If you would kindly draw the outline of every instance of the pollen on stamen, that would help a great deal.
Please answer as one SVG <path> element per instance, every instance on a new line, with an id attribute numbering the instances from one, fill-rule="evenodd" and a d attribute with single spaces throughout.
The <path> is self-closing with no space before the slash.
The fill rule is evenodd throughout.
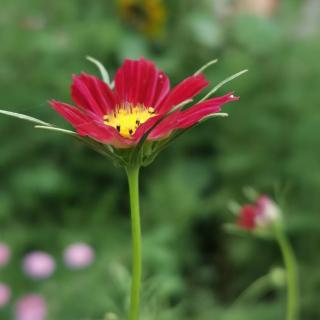
<path id="1" fill-rule="evenodd" d="M 112 113 L 107 114 L 103 116 L 103 121 L 106 126 L 110 126 L 116 129 L 119 133 L 121 135 L 126 138 L 131 138 L 135 133 L 139 126 L 144 123 L 150 118 L 154 117 L 156 114 L 156 110 L 152 107 L 146 107 L 142 104 L 138 104 L 134 105 L 131 103 L 124 102 L 116 107 Z"/>

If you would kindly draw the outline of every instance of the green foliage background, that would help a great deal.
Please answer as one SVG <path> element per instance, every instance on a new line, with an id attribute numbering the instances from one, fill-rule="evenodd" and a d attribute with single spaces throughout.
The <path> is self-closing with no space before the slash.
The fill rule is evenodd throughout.
<path id="1" fill-rule="evenodd" d="M 320 63 L 319 23 L 310 21 L 304 14 L 306 8 L 298 1 L 283 1 L 273 17 L 265 18 L 250 14 L 222 15 L 217 8 L 220 1 L 166 1 L 167 19 L 162 36 L 150 38 L 120 18 L 115 2 L 103 0 L 90 1 L 80 0 L 56 1 L 24 0 L 20 1 L 2 0 L 0 16 L 0 108 L 35 116 L 46 121 L 69 127 L 46 103 L 51 98 L 69 102 L 70 75 L 84 71 L 98 75 L 94 66 L 85 60 L 86 54 L 101 60 L 113 75 L 125 57 L 136 58 L 142 56 L 153 60 L 170 75 L 175 84 L 213 58 L 219 58 L 219 63 L 205 72 L 213 84 L 246 67 L 251 72 L 220 89 L 219 95 L 231 90 L 242 97 L 239 103 L 230 104 L 224 110 L 230 113 L 229 119 L 214 119 L 188 133 L 160 155 L 154 164 L 142 171 L 141 183 L 144 244 L 144 288 L 142 318 L 148 320 L 194 319 L 201 320 L 284 319 L 284 287 L 273 278 L 258 292 L 241 302 L 232 304 L 240 293 L 254 281 L 268 273 L 271 267 L 281 266 L 281 258 L 275 243 L 227 234 L 222 225 L 235 219 L 226 209 L 230 200 L 245 202 L 242 191 L 244 186 L 251 186 L 274 197 L 283 207 L 288 233 L 296 250 L 300 269 L 302 320 L 319 320 L 320 277 L 318 248 L 320 241 L 320 188 L 319 109 Z M 0 117 L 0 219 L 1 241 L 8 243 L 13 251 L 13 258 L 9 266 L 0 270 L 0 281 L 10 284 L 13 292 L 12 303 L 0 311 L 0 319 L 13 319 L 12 306 L 21 295 L 30 292 L 41 292 L 49 302 L 49 320 L 103 319 L 108 311 L 114 313 L 121 319 L 125 319 L 128 297 L 130 261 L 130 226 L 125 175 L 108 161 L 74 141 L 58 134 L 38 131 L 28 124 L 17 120 Z M 54 276 L 47 281 L 33 282 L 21 272 L 21 259 L 25 253 L 34 249 L 46 250 L 57 258 L 58 268 Z M 86 241 L 96 249 L 97 259 L 89 269 L 77 272 L 67 270 L 62 263 L 62 248 L 74 241 Z"/>

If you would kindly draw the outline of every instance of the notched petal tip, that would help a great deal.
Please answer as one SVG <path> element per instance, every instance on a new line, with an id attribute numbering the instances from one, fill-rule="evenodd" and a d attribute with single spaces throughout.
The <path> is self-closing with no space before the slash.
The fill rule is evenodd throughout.
<path id="1" fill-rule="evenodd" d="M 231 101 L 236 101 L 240 99 L 240 97 L 239 96 L 235 96 L 233 93 L 229 93 L 228 97 L 230 100 Z"/>

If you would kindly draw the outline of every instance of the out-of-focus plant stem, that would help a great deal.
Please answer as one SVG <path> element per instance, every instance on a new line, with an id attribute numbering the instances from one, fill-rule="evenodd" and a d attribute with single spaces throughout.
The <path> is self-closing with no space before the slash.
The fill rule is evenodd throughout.
<path id="1" fill-rule="evenodd" d="M 131 218 L 132 236 L 132 273 L 131 296 L 130 303 L 129 320 L 139 320 L 140 293 L 142 266 L 141 234 L 140 216 L 139 201 L 139 166 L 134 166 L 132 167 L 127 167 L 126 170 L 128 179 L 130 199 Z"/>
<path id="2" fill-rule="evenodd" d="M 261 277 L 256 280 L 239 295 L 233 303 L 232 306 L 238 305 L 248 301 L 248 300 L 253 299 L 251 300 L 257 299 L 271 287 L 270 275 L 268 274 Z"/>
<path id="3" fill-rule="evenodd" d="M 287 293 L 287 315 L 286 320 L 298 320 L 299 318 L 298 290 L 298 275 L 296 259 L 292 248 L 281 225 L 277 225 L 275 228 L 275 233 L 283 258 L 285 266 L 286 271 Z"/>

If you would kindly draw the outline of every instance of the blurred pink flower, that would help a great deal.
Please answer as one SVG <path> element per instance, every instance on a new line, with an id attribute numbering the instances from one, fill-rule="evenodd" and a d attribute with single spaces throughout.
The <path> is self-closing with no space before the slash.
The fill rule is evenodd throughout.
<path id="1" fill-rule="evenodd" d="M 4 243 L 0 243 L 0 267 L 5 266 L 8 262 L 10 258 L 11 254 L 10 248 L 5 244 Z"/>
<path id="2" fill-rule="evenodd" d="M 280 209 L 272 199 L 265 195 L 261 195 L 256 202 L 256 205 L 258 212 L 261 213 L 257 216 L 256 221 L 257 226 L 262 227 L 267 226 L 271 224 L 280 218 Z"/>
<path id="3" fill-rule="evenodd" d="M 75 243 L 67 247 L 64 252 L 64 260 L 67 266 L 71 268 L 78 269 L 83 268 L 88 266 L 92 263 L 95 256 L 94 250 L 88 244 L 79 242 L 80 243 Z"/>
<path id="4" fill-rule="evenodd" d="M 55 262 L 52 256 L 44 252 L 39 251 L 35 251 L 25 256 L 23 263 L 23 268 L 26 274 L 32 278 L 38 279 L 42 279 L 47 278 L 51 276 L 55 269 Z"/>
<path id="5" fill-rule="evenodd" d="M 2 283 L 0 283 L 0 309 L 6 305 L 9 301 L 11 296 L 11 290 L 6 284 Z"/>
<path id="6" fill-rule="evenodd" d="M 237 223 L 241 228 L 249 230 L 253 230 L 260 227 L 261 228 L 269 227 L 271 225 L 280 218 L 280 210 L 278 206 L 266 195 L 262 195 L 257 199 L 255 203 L 251 204 L 247 204 L 241 207 L 238 217 Z"/>
<path id="7" fill-rule="evenodd" d="M 19 299 L 17 303 L 16 302 L 15 310 L 16 320 L 45 320 L 45 319 L 47 315 L 47 306 L 46 302 L 42 296 L 37 294 L 28 294 Z"/>

